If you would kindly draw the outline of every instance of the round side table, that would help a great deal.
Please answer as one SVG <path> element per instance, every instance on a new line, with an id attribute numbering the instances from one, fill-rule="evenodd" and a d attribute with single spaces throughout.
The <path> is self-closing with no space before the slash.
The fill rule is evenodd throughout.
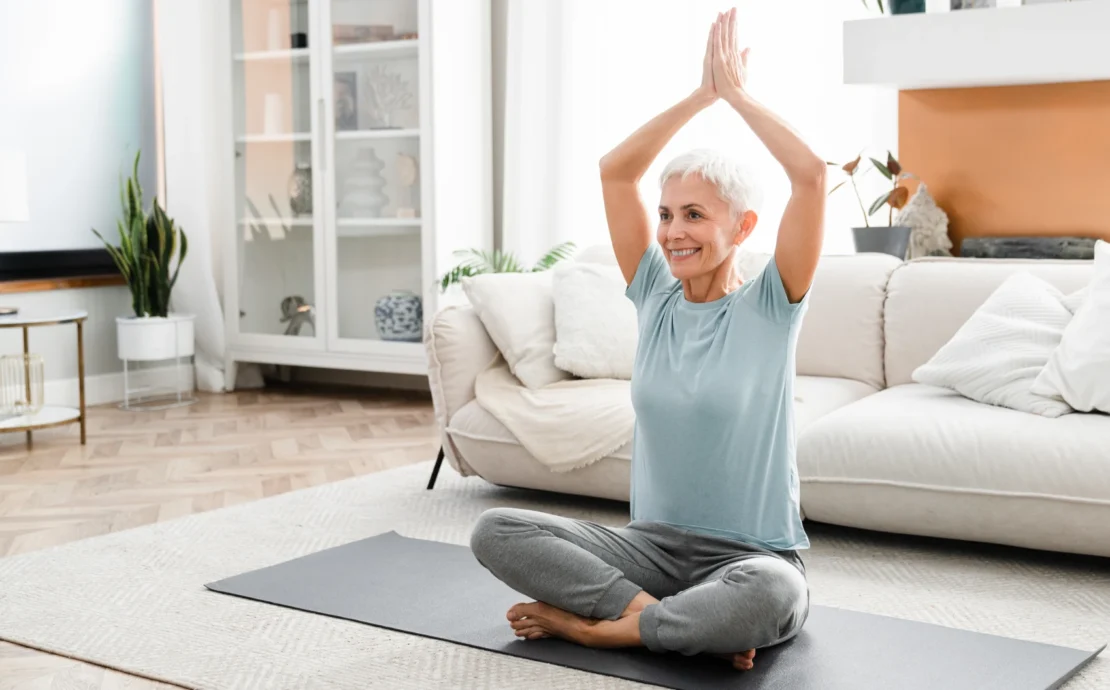
<path id="1" fill-rule="evenodd" d="M 65 313 L 46 315 L 31 312 L 0 316 L 0 329 L 9 328 L 23 328 L 23 354 L 29 354 L 29 330 L 34 327 L 59 325 L 72 323 L 76 325 L 78 370 L 79 408 L 45 405 L 36 414 L 19 416 L 0 420 L 0 433 L 11 432 L 26 432 L 28 449 L 32 446 L 32 431 L 74 423 L 80 423 L 80 441 L 83 446 L 86 442 L 85 378 L 85 367 L 83 341 L 83 324 L 88 315 L 84 310 Z"/>

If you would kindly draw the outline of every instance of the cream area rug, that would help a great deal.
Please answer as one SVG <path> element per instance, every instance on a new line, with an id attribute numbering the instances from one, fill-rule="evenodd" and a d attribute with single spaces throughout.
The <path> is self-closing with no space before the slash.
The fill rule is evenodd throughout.
<path id="1" fill-rule="evenodd" d="M 230 690 L 242 688 L 552 688 L 559 689 L 648 687 L 638 684 L 222 595 L 204 590 L 205 583 L 391 530 L 409 536 L 465 544 L 476 517 L 487 508 L 506 505 L 560 513 L 618 526 L 627 522 L 627 505 L 496 487 L 476 478 L 462 479 L 447 471 L 432 492 L 424 489 L 431 464 L 424 463 L 0 560 L 0 638 L 191 688 Z M 1110 637 L 1110 561 L 902 537 L 809 525 L 813 548 L 805 555 L 813 602 L 1043 642 L 1094 650 Z M 1066 688 L 1110 689 L 1110 654 L 1104 653 L 1067 684 Z M 428 586 L 452 588 L 451 572 L 431 573 Z"/>

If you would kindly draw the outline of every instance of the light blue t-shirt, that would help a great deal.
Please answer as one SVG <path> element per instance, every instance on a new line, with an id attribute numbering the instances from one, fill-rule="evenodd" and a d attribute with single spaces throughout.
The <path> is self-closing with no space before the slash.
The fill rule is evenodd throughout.
<path id="1" fill-rule="evenodd" d="M 642 258 L 626 294 L 637 307 L 639 336 L 631 387 L 636 419 L 632 454 L 631 519 L 667 523 L 703 533 L 727 537 L 775 551 L 809 548 L 809 542 L 800 517 L 793 404 L 795 348 L 809 294 L 798 303 L 790 303 L 773 257 L 760 275 L 718 300 L 701 304 L 686 301 L 681 283 L 672 276 L 660 246 L 653 242 Z"/>

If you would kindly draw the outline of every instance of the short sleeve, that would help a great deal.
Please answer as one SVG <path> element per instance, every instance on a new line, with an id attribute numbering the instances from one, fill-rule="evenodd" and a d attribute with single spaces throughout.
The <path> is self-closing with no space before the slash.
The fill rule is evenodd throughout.
<path id="1" fill-rule="evenodd" d="M 791 303 L 785 289 L 774 256 L 772 256 L 761 273 L 754 280 L 744 297 L 752 307 L 772 321 L 780 323 L 787 323 L 800 317 L 806 311 L 812 287 L 799 302 Z"/>
<path id="2" fill-rule="evenodd" d="M 643 255 L 638 265 L 632 281 L 628 286 L 625 293 L 639 310 L 649 296 L 674 280 L 662 251 L 657 243 L 651 242 Z"/>

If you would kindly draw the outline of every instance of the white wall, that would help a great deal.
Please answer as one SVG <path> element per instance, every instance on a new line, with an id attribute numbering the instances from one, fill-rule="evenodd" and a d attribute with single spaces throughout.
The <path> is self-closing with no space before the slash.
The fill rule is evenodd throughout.
<path id="1" fill-rule="evenodd" d="M 0 148 L 25 152 L 28 162 L 30 223 L 0 225 L 0 252 L 101 247 L 89 228 L 94 227 L 113 238 L 119 213 L 118 174 L 127 174 L 135 151 L 142 146 L 141 178 L 149 199 L 155 192 L 155 141 L 152 10 L 150 0 L 0 0 Z M 121 398 L 121 365 L 116 357 L 115 317 L 130 312 L 130 295 L 123 286 L 8 295 L 0 294 L 0 304 L 17 306 L 25 312 L 48 313 L 83 310 L 90 313 L 85 332 L 87 391 L 90 404 Z M 77 401 L 76 337 L 73 325 L 31 329 L 31 351 L 43 354 L 48 382 L 48 401 L 65 404 Z M 0 330 L 0 354 L 22 351 L 21 333 L 16 329 Z"/>
<path id="2" fill-rule="evenodd" d="M 150 0 L 3 0 L 0 4 L 0 135 L 0 148 L 21 151 L 27 156 L 31 223 L 6 225 L 0 232 L 0 251 L 18 251 L 90 248 L 101 246 L 89 229 L 93 226 L 109 237 L 115 235 L 119 204 L 118 185 L 120 173 L 128 174 L 136 151 L 142 149 L 141 180 L 148 196 L 155 193 L 155 140 L 152 14 Z"/>

